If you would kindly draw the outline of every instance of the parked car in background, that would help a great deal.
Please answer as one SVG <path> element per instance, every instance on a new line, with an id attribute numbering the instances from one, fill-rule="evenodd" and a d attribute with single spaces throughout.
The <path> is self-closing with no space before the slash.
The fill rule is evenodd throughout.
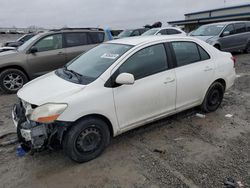
<path id="1" fill-rule="evenodd" d="M 175 35 L 186 36 L 186 33 L 180 29 L 175 27 L 163 27 L 161 28 L 153 28 L 149 30 L 142 34 L 142 36 L 158 35 Z"/>
<path id="2" fill-rule="evenodd" d="M 198 38 L 206 42 L 220 50 L 230 52 L 239 51 L 250 52 L 250 22 L 248 21 L 236 21 L 232 22 L 228 22 L 216 23 L 200 26 L 197 30 L 194 31 L 189 35 Z"/>
<path id="3" fill-rule="evenodd" d="M 128 29 L 124 30 L 117 36 L 114 38 L 116 39 L 128 37 L 139 36 L 141 35 L 149 29 L 147 28 L 140 28 L 138 29 Z"/>
<path id="4" fill-rule="evenodd" d="M 24 149 L 36 151 L 55 146 L 55 142 L 62 145 L 64 152 L 73 160 L 79 162 L 85 162 L 95 158 L 101 154 L 109 143 L 111 137 L 116 136 L 129 130 L 167 116 L 199 105 L 204 112 L 213 112 L 220 106 L 225 91 L 233 85 L 235 78 L 235 61 L 230 53 L 220 51 L 200 40 L 189 37 L 167 36 L 149 36 L 147 37 L 135 37 L 113 40 L 98 46 L 75 59 L 64 67 L 34 80 L 23 87 L 17 94 L 20 100 L 13 109 L 12 116 L 17 129 L 17 134 Z"/>
<path id="5" fill-rule="evenodd" d="M 20 46 L 31 38 L 37 34 L 33 33 L 29 33 L 31 34 L 26 34 L 21 37 L 15 41 L 10 41 L 3 44 L 3 46 L 10 47 L 18 47 Z"/>
<path id="6" fill-rule="evenodd" d="M 0 88 L 7 93 L 14 93 L 18 91 L 22 86 L 30 80 L 34 78 L 56 69 L 63 66 L 81 53 L 85 52 L 99 44 L 108 39 L 103 29 L 89 28 L 78 29 L 66 28 L 68 29 L 55 30 L 43 33 L 38 34 L 26 42 L 15 50 L 0 53 Z"/>

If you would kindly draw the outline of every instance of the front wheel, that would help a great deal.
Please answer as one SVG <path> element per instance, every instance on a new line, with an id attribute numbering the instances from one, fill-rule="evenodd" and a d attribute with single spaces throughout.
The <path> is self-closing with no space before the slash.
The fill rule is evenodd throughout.
<path id="1" fill-rule="evenodd" d="M 212 112 L 217 110 L 221 103 L 223 99 L 224 93 L 225 88 L 224 87 L 221 83 L 217 82 L 214 82 L 209 88 L 207 92 L 203 102 L 201 106 L 201 109 L 205 112 Z"/>
<path id="2" fill-rule="evenodd" d="M 15 93 L 20 89 L 22 88 L 24 84 L 28 82 L 28 79 L 26 75 L 22 71 L 17 69 L 14 69 L 10 68 L 12 69 L 7 69 L 1 72 L 0 75 L 0 86 L 2 90 L 6 93 L 11 94 Z"/>
<path id="3" fill-rule="evenodd" d="M 80 163 L 89 161 L 99 156 L 104 150 L 109 143 L 110 139 L 110 134 L 108 126 L 105 121 L 101 120 L 102 119 L 90 118 L 86 118 L 88 119 L 83 119 L 76 122 L 72 127 L 66 134 L 63 141 L 63 149 L 65 154 L 70 158 L 75 161 Z"/>

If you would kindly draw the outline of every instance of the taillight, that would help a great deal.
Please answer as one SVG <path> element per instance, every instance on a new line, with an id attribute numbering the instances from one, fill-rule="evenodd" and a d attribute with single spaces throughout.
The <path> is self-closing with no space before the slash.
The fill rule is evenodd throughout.
<path id="1" fill-rule="evenodd" d="M 233 60 L 234 68 L 236 64 L 236 59 L 233 55 L 231 58 Z"/>

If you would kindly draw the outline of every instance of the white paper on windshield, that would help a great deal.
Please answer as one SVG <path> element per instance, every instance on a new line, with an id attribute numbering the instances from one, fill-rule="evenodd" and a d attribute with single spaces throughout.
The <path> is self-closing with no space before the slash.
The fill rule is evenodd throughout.
<path id="1" fill-rule="evenodd" d="M 106 53 L 102 55 L 101 58 L 114 59 L 116 59 L 119 55 L 120 54 L 116 54 Z"/>

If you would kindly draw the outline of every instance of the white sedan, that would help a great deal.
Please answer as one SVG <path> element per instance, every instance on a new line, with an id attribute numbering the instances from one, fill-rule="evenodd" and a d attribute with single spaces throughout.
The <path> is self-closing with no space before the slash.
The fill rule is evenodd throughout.
<path id="1" fill-rule="evenodd" d="M 14 108 L 12 113 L 14 122 L 17 126 L 18 135 L 24 149 L 34 151 L 54 147 L 55 143 L 61 144 L 65 153 L 73 160 L 79 162 L 84 162 L 95 158 L 101 154 L 110 141 L 110 137 L 116 136 L 131 129 L 199 105 L 204 112 L 213 112 L 219 107 L 222 101 L 224 92 L 233 85 L 235 78 L 235 60 L 230 53 L 222 52 L 198 39 L 186 37 L 168 36 L 150 36 L 148 37 L 137 37 L 121 39 L 107 42 L 100 45 L 83 54 L 64 67 L 34 80 L 25 85 L 17 94 L 20 101 Z"/>
<path id="2" fill-rule="evenodd" d="M 171 35 L 186 36 L 187 34 L 182 30 L 176 27 L 162 27 L 160 28 L 153 28 L 143 33 L 141 36 L 145 36 L 158 35 Z"/>

